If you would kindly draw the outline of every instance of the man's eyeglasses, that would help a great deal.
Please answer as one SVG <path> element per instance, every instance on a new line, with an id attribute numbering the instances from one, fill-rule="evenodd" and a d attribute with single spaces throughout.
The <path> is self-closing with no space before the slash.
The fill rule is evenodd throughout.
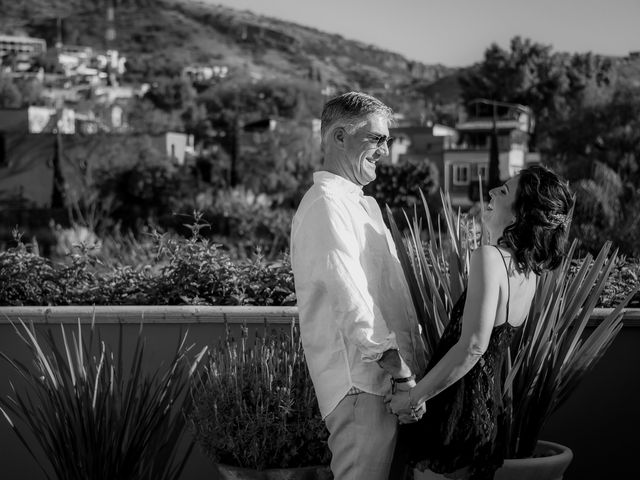
<path id="1" fill-rule="evenodd" d="M 395 139 L 394 137 L 383 135 L 373 133 L 369 133 L 368 135 L 376 144 L 376 148 L 380 148 L 383 144 L 386 144 L 387 148 L 390 149 Z"/>

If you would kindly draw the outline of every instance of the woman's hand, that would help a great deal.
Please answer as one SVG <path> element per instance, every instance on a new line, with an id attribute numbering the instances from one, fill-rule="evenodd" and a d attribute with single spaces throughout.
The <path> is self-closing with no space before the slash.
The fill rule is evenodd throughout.
<path id="1" fill-rule="evenodd" d="M 406 389 L 402 389 L 398 388 L 395 393 L 389 393 L 386 395 L 384 400 L 389 412 L 395 414 L 398 418 L 400 423 L 412 423 L 418 421 L 426 411 L 424 403 L 416 406 L 412 405 L 411 391 L 413 387 Z"/>

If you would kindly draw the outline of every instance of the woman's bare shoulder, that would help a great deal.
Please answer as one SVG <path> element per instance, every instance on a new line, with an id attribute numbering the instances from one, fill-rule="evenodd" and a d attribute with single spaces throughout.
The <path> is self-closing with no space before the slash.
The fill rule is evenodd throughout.
<path id="1" fill-rule="evenodd" d="M 504 264 L 503 254 L 496 247 L 489 245 L 483 245 L 474 250 L 471 255 L 471 269 L 479 269 L 486 274 L 496 275 L 500 271 L 506 275 Z"/>

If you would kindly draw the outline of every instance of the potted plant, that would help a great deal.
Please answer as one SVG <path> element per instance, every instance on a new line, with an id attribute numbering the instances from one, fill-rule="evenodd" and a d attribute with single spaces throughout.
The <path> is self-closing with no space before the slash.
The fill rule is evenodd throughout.
<path id="1" fill-rule="evenodd" d="M 320 415 L 314 390 L 307 370 L 297 327 L 292 323 L 289 334 L 275 330 L 256 337 L 252 343 L 248 340 L 248 329 L 244 325 L 238 342 L 232 336 L 228 327 L 226 338 L 208 351 L 192 381 L 192 406 L 188 416 L 189 424 L 196 440 L 206 455 L 211 459 L 222 478 L 290 479 L 332 479 L 329 467 L 330 454 L 327 444 L 328 433 Z"/>
<path id="2" fill-rule="evenodd" d="M 606 243 L 595 259 L 589 256 L 578 262 L 575 258 L 575 241 L 558 269 L 541 275 L 526 324 L 514 341 L 504 372 L 504 393 L 511 398 L 513 407 L 508 420 L 509 438 L 508 459 L 494 477 L 498 480 L 534 478 L 540 480 L 560 478 L 572 459 L 572 453 L 568 447 L 538 440 L 540 433 L 547 419 L 568 397 L 606 351 L 622 327 L 622 310 L 640 287 L 633 289 L 591 333 L 584 330 L 616 262 L 617 252 L 610 253 L 611 243 Z M 474 220 L 454 211 L 449 198 L 442 194 L 444 232 L 434 227 L 424 194 L 422 200 L 426 213 L 427 224 L 424 230 L 416 217 L 412 222 L 407 218 L 407 234 L 403 236 L 388 209 L 391 229 L 417 314 L 421 323 L 428 355 L 432 353 L 448 321 L 453 306 L 467 284 L 470 253 L 482 240 L 479 235 L 480 226 Z M 429 478 L 427 474 L 419 474 L 420 478 Z M 543 470 L 531 472 L 536 467 Z"/>
<path id="3" fill-rule="evenodd" d="M 41 339 L 33 325 L 27 326 L 22 322 L 14 328 L 30 352 L 32 365 L 25 364 L 4 354 L 0 354 L 27 383 L 24 389 L 13 388 L 12 396 L 0 399 L 0 409 L 21 442 L 30 453 L 48 479 L 71 480 L 178 480 L 194 443 L 181 444 L 185 431 L 185 420 L 182 409 L 187 390 L 190 367 L 186 359 L 185 336 L 164 371 L 146 372 L 144 366 L 144 339 L 140 328 L 131 362 L 124 362 L 122 326 L 119 333 L 119 348 L 115 353 L 95 333 L 93 324 L 86 339 L 81 326 L 69 336 L 61 324 L 61 337 L 55 338 L 51 330 Z"/>

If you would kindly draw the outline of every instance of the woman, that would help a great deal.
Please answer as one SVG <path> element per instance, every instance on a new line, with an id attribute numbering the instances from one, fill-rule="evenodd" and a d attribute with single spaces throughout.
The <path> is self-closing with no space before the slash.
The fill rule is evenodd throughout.
<path id="1" fill-rule="evenodd" d="M 427 369 L 427 373 L 413 389 L 386 396 L 390 409 L 395 413 L 406 411 L 426 402 L 426 412 L 419 422 L 402 427 L 399 447 L 411 462 L 425 461 L 419 464 L 451 478 L 491 479 L 504 458 L 507 431 L 501 425 L 509 406 L 503 400 L 500 370 L 513 336 L 525 321 L 535 293 L 538 275 L 560 264 L 567 242 L 568 218 L 574 201 L 566 184 L 546 167 L 534 166 L 525 169 L 501 186 L 489 191 L 490 201 L 483 219 L 490 243 L 477 249 L 471 255 L 468 286 L 452 310 L 451 317 Z"/>

